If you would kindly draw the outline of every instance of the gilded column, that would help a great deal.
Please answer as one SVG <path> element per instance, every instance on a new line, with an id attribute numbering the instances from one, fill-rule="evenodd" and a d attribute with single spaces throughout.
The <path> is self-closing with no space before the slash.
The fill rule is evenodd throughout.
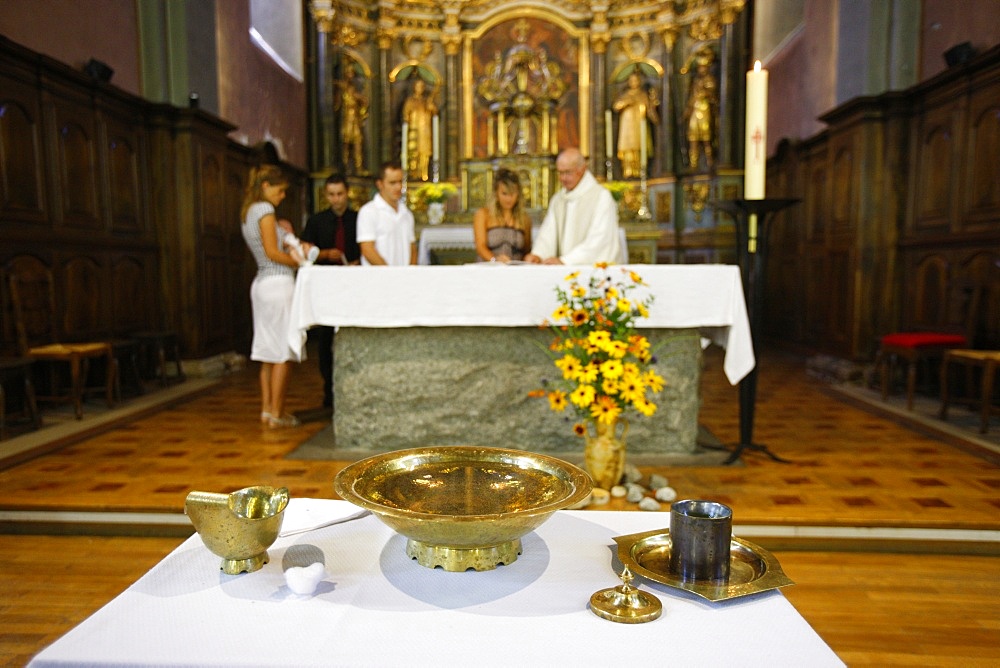
<path id="1" fill-rule="evenodd" d="M 720 102 L 718 132 L 719 139 L 718 154 L 718 164 L 722 167 L 734 167 L 742 162 L 742 111 L 745 97 L 744 87 L 748 48 L 748 31 L 745 13 L 736 13 L 731 14 L 723 13 L 722 34 L 720 40 L 720 81 L 719 96 Z"/>
<path id="2" fill-rule="evenodd" d="M 609 2 L 591 2 L 593 17 L 590 29 L 591 50 L 592 54 L 591 60 L 592 90 L 591 116 L 593 128 L 592 137 L 591 163 L 594 174 L 603 174 L 608 179 L 612 178 L 611 166 L 613 162 L 613 155 L 607 154 L 607 129 L 605 121 L 605 110 L 610 108 L 611 102 L 607 79 L 607 48 L 611 38 L 607 14 Z"/>
<path id="3" fill-rule="evenodd" d="M 395 34 L 395 25 L 380 23 L 376 36 L 378 52 L 377 72 L 373 74 L 374 81 L 372 87 L 371 117 L 378 120 L 378 127 L 373 129 L 372 137 L 374 153 L 379 158 L 371 169 L 373 173 L 377 172 L 380 163 L 389 160 L 398 160 L 400 156 L 397 140 L 400 136 L 400 129 L 396 127 L 392 117 L 389 75 L 391 70 L 390 51 Z"/>
<path id="4" fill-rule="evenodd" d="M 310 94 L 311 123 L 314 137 L 311 147 L 311 163 L 316 169 L 325 170 L 332 168 L 335 155 L 340 155 L 339 146 L 339 133 L 335 132 L 335 124 L 333 82 L 335 77 L 332 35 L 335 26 L 336 10 L 332 5 L 332 0 L 313 0 L 309 7 L 311 16 L 315 25 L 315 31 L 312 36 L 314 46 L 313 77 L 315 84 Z"/>
<path id="5" fill-rule="evenodd" d="M 444 2 L 445 20 L 442 39 L 445 56 L 445 89 L 447 93 L 443 110 L 443 131 L 444 141 L 441 142 L 439 160 L 441 167 L 441 180 L 450 180 L 458 177 L 459 173 L 458 161 L 459 153 L 460 113 L 461 91 L 459 54 L 461 45 L 461 32 L 459 22 L 459 15 L 462 1 Z"/>

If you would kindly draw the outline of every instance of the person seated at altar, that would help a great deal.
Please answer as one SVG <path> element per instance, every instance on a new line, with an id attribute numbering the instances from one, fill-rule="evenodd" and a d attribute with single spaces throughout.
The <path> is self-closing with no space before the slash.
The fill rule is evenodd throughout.
<path id="1" fill-rule="evenodd" d="M 506 262 L 523 260 L 526 252 L 531 246 L 531 220 L 521 205 L 521 185 L 518 175 L 512 170 L 501 168 L 496 174 L 493 186 L 493 196 L 487 205 L 476 211 L 473 220 L 474 239 L 478 257 L 483 261 Z"/>
<path id="2" fill-rule="evenodd" d="M 585 159 L 578 148 L 567 148 L 560 153 L 556 161 L 557 174 L 562 188 L 551 198 L 548 210 L 531 250 L 524 260 L 534 263 L 578 265 L 587 265 L 599 262 L 618 263 L 621 257 L 620 239 L 616 204 L 610 192 L 596 180 L 587 168 Z"/>
<path id="3" fill-rule="evenodd" d="M 357 224 L 357 241 L 360 248 L 362 266 L 389 265 L 399 266 L 417 263 L 417 252 L 414 216 L 402 199 L 403 173 L 400 162 L 391 161 L 381 164 L 375 184 L 378 191 L 371 201 L 362 206 L 358 213 Z"/>

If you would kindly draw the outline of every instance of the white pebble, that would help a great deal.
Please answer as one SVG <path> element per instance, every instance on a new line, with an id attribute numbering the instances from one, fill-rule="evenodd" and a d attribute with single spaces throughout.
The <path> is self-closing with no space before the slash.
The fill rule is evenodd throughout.
<path id="1" fill-rule="evenodd" d="M 677 497 L 677 491 L 671 487 L 661 487 L 655 491 L 655 497 L 658 501 L 667 502 L 674 501 Z"/>
<path id="2" fill-rule="evenodd" d="M 655 500 L 648 497 L 644 497 L 639 503 L 639 509 L 647 511 L 659 511 L 662 505 Z"/>
<path id="3" fill-rule="evenodd" d="M 649 478 L 649 487 L 654 490 L 656 490 L 668 486 L 668 481 L 666 477 L 662 475 L 658 474 L 651 474 Z"/>
<path id="4" fill-rule="evenodd" d="M 626 500 L 632 503 L 638 503 L 645 495 L 646 490 L 642 486 L 634 484 L 629 484 L 627 487 Z"/>
<path id="5" fill-rule="evenodd" d="M 610 491 L 611 496 L 616 498 L 620 498 L 626 496 L 627 490 L 625 486 L 621 485 L 615 485 Z"/>
<path id="6" fill-rule="evenodd" d="M 624 477 L 626 483 L 635 483 L 642 479 L 642 475 L 638 468 L 631 464 L 626 464 L 624 468 Z"/>
<path id="7" fill-rule="evenodd" d="M 606 490 L 598 488 L 593 489 L 589 505 L 596 506 L 608 504 L 610 499 L 610 493 Z"/>

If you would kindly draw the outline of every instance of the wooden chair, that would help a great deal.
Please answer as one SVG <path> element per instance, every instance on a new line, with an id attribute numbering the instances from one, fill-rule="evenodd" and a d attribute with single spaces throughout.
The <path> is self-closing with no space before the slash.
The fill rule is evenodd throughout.
<path id="1" fill-rule="evenodd" d="M 113 406 L 117 376 L 117 367 L 111 343 L 106 341 L 82 342 L 61 342 L 57 332 L 57 318 L 54 283 L 51 271 L 37 258 L 22 256 L 9 263 L 6 269 L 11 307 L 20 355 L 28 357 L 49 367 L 48 394 L 37 393 L 36 398 L 43 401 L 69 401 L 73 403 L 76 419 L 82 418 L 86 374 L 91 360 L 102 360 L 106 366 L 104 393 L 109 407 Z M 68 370 L 69 384 L 68 393 L 61 394 L 62 384 L 57 370 L 64 365 Z"/>
<path id="2" fill-rule="evenodd" d="M 37 407 L 33 384 L 31 378 L 31 358 L 23 357 L 5 357 L 0 357 L 0 440 L 7 439 L 8 419 L 8 413 L 7 409 L 8 397 L 17 395 L 19 390 L 22 399 L 23 413 L 33 429 L 37 430 L 41 425 Z"/>
<path id="3" fill-rule="evenodd" d="M 979 404 L 981 416 L 980 433 L 988 433 L 990 414 L 999 410 L 993 405 L 994 384 L 1000 368 L 1000 351 L 953 349 L 944 353 L 941 370 L 941 401 L 940 418 L 946 421 L 949 403 L 955 401 L 973 406 Z M 961 399 L 953 399 L 950 395 L 949 370 L 953 364 L 959 364 L 965 367 L 965 396 Z M 974 389 L 972 369 L 980 369 L 980 389 L 978 397 Z"/>
<path id="4" fill-rule="evenodd" d="M 946 350 L 956 348 L 971 348 L 983 289 L 979 286 L 963 286 L 956 290 L 955 299 L 957 303 L 954 311 L 956 315 L 950 322 L 942 323 L 938 330 L 918 330 L 886 334 L 881 339 L 874 366 L 879 372 L 882 400 L 886 399 L 889 393 L 895 361 L 903 361 L 906 365 L 906 389 L 907 409 L 912 410 L 919 366 L 929 367 L 931 363 L 942 359 Z"/>

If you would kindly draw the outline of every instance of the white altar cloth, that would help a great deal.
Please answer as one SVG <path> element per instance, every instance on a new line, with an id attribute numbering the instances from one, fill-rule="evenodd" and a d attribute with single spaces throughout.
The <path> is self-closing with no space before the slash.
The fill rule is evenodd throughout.
<path id="1" fill-rule="evenodd" d="M 299 269 L 293 299 L 289 343 L 294 351 L 304 350 L 307 330 L 314 325 L 384 328 L 463 326 L 502 327 L 534 327 L 549 319 L 558 305 L 554 289 L 558 285 L 566 287 L 565 276 L 579 270 L 584 286 L 593 266 L 579 267 L 480 263 L 458 266 L 356 267 L 311 266 Z M 647 290 L 655 297 L 647 318 L 637 321 L 640 328 L 697 328 L 706 337 L 726 349 L 724 369 L 730 383 L 735 384 L 754 368 L 755 360 L 739 267 L 732 265 L 629 265 L 649 287 L 632 294 L 638 298 Z M 623 267 L 613 266 L 609 268 L 613 275 Z"/>
<path id="2" fill-rule="evenodd" d="M 663 601 L 663 616 L 645 624 L 617 624 L 598 617 L 587 608 L 592 592 L 619 584 L 613 537 L 666 527 L 668 513 L 561 511 L 522 540 L 524 552 L 515 562 L 492 571 L 456 573 L 424 568 L 405 556 L 405 540 L 371 515 L 314 531 L 280 537 L 269 551 L 270 563 L 255 573 L 232 576 L 221 573 L 218 558 L 206 549 L 196 533 L 122 594 L 35 657 L 30 666 L 100 665 L 243 666 L 602 666 L 632 662 L 679 666 L 841 666 L 840 660 L 778 590 L 716 603 L 639 578 L 634 583 Z M 292 499 L 285 513 L 288 526 L 321 524 L 324 519 L 350 516 L 359 509 L 343 501 Z M 284 568 L 323 560 L 327 574 L 313 595 L 294 595 L 284 583 Z"/>

